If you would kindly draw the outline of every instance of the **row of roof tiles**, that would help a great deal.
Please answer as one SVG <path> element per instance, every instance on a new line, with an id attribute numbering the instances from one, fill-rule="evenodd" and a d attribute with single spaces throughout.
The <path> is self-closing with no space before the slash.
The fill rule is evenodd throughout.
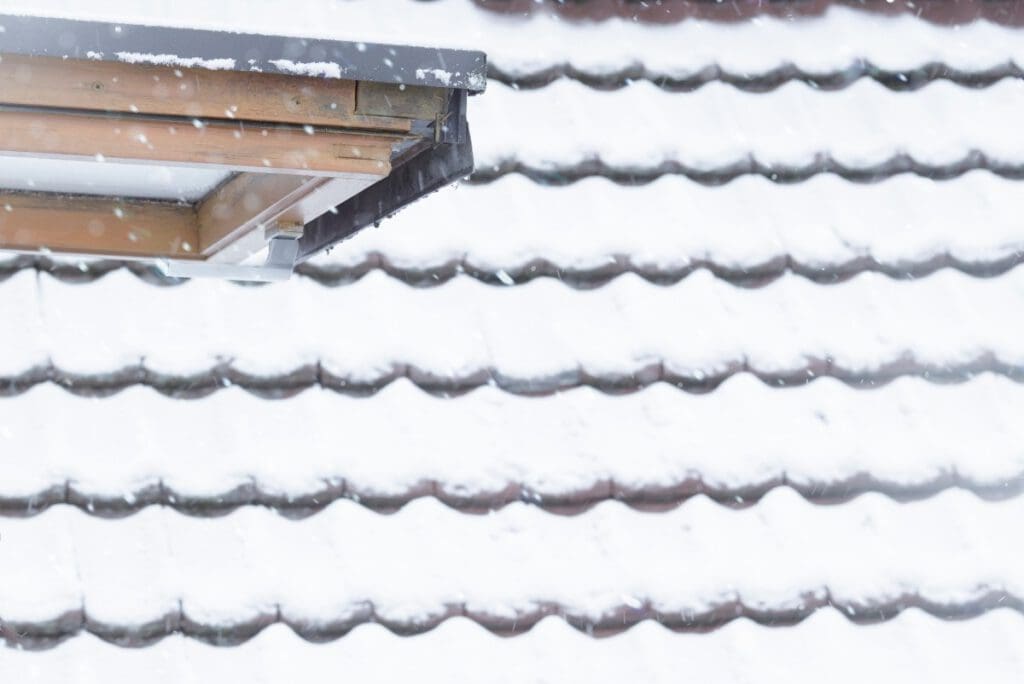
<path id="1" fill-rule="evenodd" d="M 0 432 L 0 509 L 7 517 L 40 515 L 50 506 L 67 502 L 97 516 L 124 516 L 157 504 L 204 517 L 252 504 L 273 507 L 289 518 L 312 515 L 337 499 L 350 499 L 378 512 L 390 512 L 418 498 L 435 497 L 458 509 L 492 510 L 520 500 L 552 512 L 576 514 L 601 501 L 616 499 L 644 509 L 665 509 L 702 493 L 728 506 L 749 506 L 774 488 L 787 485 L 815 503 L 839 502 L 866 491 L 878 491 L 901 500 L 927 497 L 955 485 L 998 500 L 1018 494 L 1024 477 L 1024 432 L 1015 410 L 1024 398 L 1024 385 L 989 373 L 960 384 L 940 384 L 920 378 L 905 378 L 875 389 L 856 389 L 825 378 L 798 388 L 774 389 L 746 374 L 732 378 L 710 394 L 689 394 L 662 383 L 627 396 L 611 396 L 585 387 L 540 398 L 519 397 L 491 387 L 448 399 L 430 396 L 402 379 L 366 399 L 313 388 L 283 401 L 265 400 L 233 387 L 196 401 L 175 400 L 146 388 L 132 388 L 99 400 L 77 397 L 49 384 L 3 401 L 6 418 Z M 307 436 L 296 449 L 296 430 Z"/>
<path id="2" fill-rule="evenodd" d="M 348 501 L 337 501 L 315 516 L 293 522 L 264 509 L 242 508 L 221 518 L 197 518 L 154 507 L 121 520 L 104 520 L 64 506 L 40 516 L 5 522 L 4 551 L 17 557 L 0 588 L 0 614 L 28 648 L 86 631 L 129 646 L 181 631 L 218 644 L 243 642 L 269 623 L 284 622 L 311 640 L 338 638 L 360 623 L 381 622 L 400 633 L 424 631 L 453 616 L 464 615 L 498 632 L 522 632 L 552 612 L 594 632 L 621 631 L 649 618 L 679 630 L 703 630 L 745 615 L 766 623 L 793 623 L 825 606 L 839 607 L 853 620 L 883 621 L 914 605 L 946 617 L 970 617 L 1001 606 L 1024 606 L 1023 551 L 1014 541 L 1024 509 L 1024 498 L 985 503 L 970 493 L 952 490 L 920 502 L 900 503 L 869 493 L 840 506 L 818 507 L 788 489 L 778 489 L 750 509 L 733 511 L 699 497 L 669 512 L 645 513 L 609 501 L 575 517 L 554 516 L 526 504 L 513 504 L 487 516 L 468 516 L 427 499 L 413 502 L 394 515 L 383 516 Z"/>
<path id="3" fill-rule="evenodd" d="M 503 289 L 461 277 L 433 289 L 412 288 L 378 271 L 344 288 L 326 288 L 306 278 L 274 287 L 244 288 L 227 282 L 195 281 L 173 288 L 155 288 L 123 271 L 83 286 L 25 272 L 4 281 L 6 327 L 0 331 L 0 377 L 16 391 L 44 379 L 52 366 L 83 387 L 109 379 L 114 389 L 142 370 L 157 384 L 187 386 L 216 371 L 241 384 L 301 388 L 320 383 L 356 393 L 371 392 L 398 377 L 409 377 L 424 388 L 444 393 L 496 383 L 508 391 L 535 394 L 586 384 L 614 392 L 665 380 L 701 391 L 740 371 L 750 371 L 770 382 L 798 385 L 815 376 L 835 376 L 852 383 L 879 381 L 914 373 L 959 379 L 987 368 L 1016 378 L 1024 363 L 1018 312 L 1024 304 L 1024 269 L 1017 268 L 998 278 L 980 279 L 947 269 L 917 281 L 901 281 L 870 272 L 828 287 L 789 274 L 760 289 L 738 288 L 702 270 L 667 288 L 627 274 L 598 289 L 577 291 L 549 278 Z"/>
<path id="4" fill-rule="evenodd" d="M 970 89 L 947 82 L 935 82 L 911 95 L 890 90 L 872 81 L 859 81 L 844 90 L 826 92 L 795 82 L 768 93 L 752 94 L 718 83 L 680 97 L 645 82 L 618 91 L 603 92 L 563 80 L 539 91 L 519 91 L 497 84 L 474 104 L 476 179 L 485 180 L 515 170 L 547 182 L 568 182 L 586 175 L 609 175 L 634 183 L 676 172 L 706 183 L 721 183 L 752 172 L 774 179 L 801 180 L 827 171 L 865 181 L 908 171 L 929 176 L 952 177 L 978 167 L 1015 178 L 1024 177 L 1024 144 L 1005 132 L 1012 130 L 1024 100 L 1024 81 L 1007 80 L 983 89 Z"/>
<path id="5" fill-rule="evenodd" d="M 213 681 L 246 681 L 258 684 L 320 679 L 328 672 L 342 671 L 359 680 L 442 682 L 482 679 L 499 684 L 529 682 L 606 682 L 641 681 L 659 684 L 679 681 L 682 672 L 706 682 L 763 682 L 767 684 L 810 684 L 826 680 L 840 684 L 887 680 L 955 684 L 975 678 L 993 684 L 1016 684 L 1024 664 L 1019 646 L 1024 617 L 1010 610 L 997 610 L 967 621 L 941 621 L 913 608 L 891 621 L 875 625 L 854 625 L 837 610 L 823 609 L 795 627 L 777 629 L 741 619 L 708 634 L 675 634 L 650 620 L 611 639 L 594 639 L 551 616 L 528 633 L 511 639 L 494 635 L 466 618 L 452 618 L 434 630 L 418 636 L 397 636 L 382 625 L 368 624 L 354 629 L 346 638 L 323 644 L 309 643 L 283 625 L 273 625 L 248 642 L 232 648 L 221 648 L 176 635 L 144 649 L 125 649 L 85 634 L 51 651 L 5 651 L 5 672 L 18 682 L 104 681 L 113 674 L 123 680 L 173 684 Z"/>

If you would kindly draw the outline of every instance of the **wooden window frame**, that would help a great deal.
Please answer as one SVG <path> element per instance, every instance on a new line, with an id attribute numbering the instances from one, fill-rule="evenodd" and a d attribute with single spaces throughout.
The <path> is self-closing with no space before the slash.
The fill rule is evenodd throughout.
<path id="1" fill-rule="evenodd" d="M 426 139 L 413 131 L 415 120 L 440 121 L 445 114 L 446 89 L 303 76 L 0 54 L 0 154 L 230 170 L 230 178 L 194 203 L 125 198 L 0 190 L 0 249 L 238 265 L 265 248 L 277 233 L 295 236 L 301 227 L 388 175 L 397 156 Z"/>

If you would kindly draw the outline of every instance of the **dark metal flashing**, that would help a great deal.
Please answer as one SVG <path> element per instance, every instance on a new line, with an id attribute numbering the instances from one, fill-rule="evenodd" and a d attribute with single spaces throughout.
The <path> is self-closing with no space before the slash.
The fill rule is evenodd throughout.
<path id="1" fill-rule="evenodd" d="M 113 62 L 159 60 L 169 65 L 206 67 L 240 71 L 259 71 L 332 77 L 354 80 L 483 91 L 486 80 L 486 56 L 481 52 L 396 45 L 324 40 L 204 30 L 123 24 L 0 14 L 0 53 L 109 61 Z"/>
<path id="2" fill-rule="evenodd" d="M 418 199 L 469 175 L 473 170 L 473 153 L 466 115 L 466 91 L 452 91 L 444 121 L 435 122 L 435 143 L 406 160 L 394 165 L 390 175 L 306 226 L 299 243 L 298 264 L 350 237 L 363 228 L 378 223 Z"/>
<path id="3" fill-rule="evenodd" d="M 455 143 L 442 143 L 422 152 L 392 172 L 388 177 L 337 207 L 336 213 L 327 213 L 306 226 L 299 248 L 298 264 L 319 252 L 335 245 L 367 226 L 378 223 L 414 201 L 468 175 L 473 170 L 473 157 L 471 143 L 468 136 L 463 141 Z"/>

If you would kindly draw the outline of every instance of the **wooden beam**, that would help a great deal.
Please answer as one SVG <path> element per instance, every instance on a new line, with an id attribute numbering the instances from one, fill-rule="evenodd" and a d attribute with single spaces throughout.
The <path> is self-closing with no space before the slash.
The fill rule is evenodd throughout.
<path id="1" fill-rule="evenodd" d="M 167 202 L 118 201 L 106 198 L 75 197 L 38 193 L 1 193 L 0 198 L 0 249 L 35 252 L 46 251 L 119 257 L 145 257 L 168 256 L 185 259 L 197 257 L 199 243 L 194 210 L 190 207 Z"/>
<path id="2" fill-rule="evenodd" d="M 352 174 L 342 177 L 305 177 L 290 175 L 258 174 L 241 174 L 218 189 L 197 205 L 200 253 L 213 261 L 237 263 L 263 248 L 266 243 L 266 230 L 280 223 L 304 225 L 379 180 L 379 176 L 367 174 Z"/>
<path id="3" fill-rule="evenodd" d="M 215 122 L 207 123 L 47 111 L 0 109 L 0 152 L 42 156 L 103 160 L 160 162 L 190 165 L 208 165 L 245 171 L 338 174 L 363 173 L 384 176 L 390 172 L 390 159 L 395 138 L 381 135 L 341 132 L 335 130 Z"/>
<path id="4" fill-rule="evenodd" d="M 355 112 L 365 115 L 375 115 L 393 117 L 404 117 L 409 119 L 434 120 L 445 112 L 449 92 L 443 89 L 409 85 L 367 82 L 358 82 Z"/>
<path id="5" fill-rule="evenodd" d="M 200 253 L 206 256 L 216 253 L 258 225 L 267 225 L 285 209 L 308 192 L 327 181 L 325 177 L 269 174 L 240 174 L 209 195 L 197 205 Z"/>
<path id="6" fill-rule="evenodd" d="M 0 104 L 178 116 L 347 127 L 403 132 L 410 131 L 410 122 L 403 119 L 355 114 L 355 81 L 337 79 L 253 72 L 220 71 L 205 69 L 0 54 Z"/>

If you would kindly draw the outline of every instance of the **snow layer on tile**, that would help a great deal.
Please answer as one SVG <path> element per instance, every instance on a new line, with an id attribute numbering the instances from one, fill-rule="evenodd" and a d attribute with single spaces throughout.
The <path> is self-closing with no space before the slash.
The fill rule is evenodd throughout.
<path id="1" fill-rule="evenodd" d="M 539 505 L 612 483 L 620 496 L 699 483 L 728 499 L 785 481 L 807 495 L 856 489 L 855 482 L 896 490 L 947 485 L 954 473 L 959 480 L 995 489 L 1024 475 L 1024 425 L 1014 409 L 1024 404 L 1024 385 L 989 373 L 960 384 L 936 384 L 920 378 L 903 378 L 875 390 L 857 390 L 827 377 L 799 388 L 773 389 L 746 373 L 729 379 L 711 394 L 692 395 L 662 383 L 622 397 L 583 388 L 539 398 L 524 398 L 488 386 L 451 400 L 431 396 L 401 379 L 367 400 L 314 388 L 284 401 L 265 400 L 233 387 L 195 401 L 174 400 L 147 388 L 132 388 L 101 400 L 77 397 L 53 385 L 41 385 L 14 399 L 0 400 L 0 501 L 25 500 L 67 484 L 78 496 L 123 502 L 129 508 L 159 484 L 175 499 L 212 500 L 245 485 L 281 499 L 333 498 L 323 490 L 344 483 L 344 492 L 360 500 L 389 496 L 400 501 L 436 491 L 443 500 L 509 501 L 508 488 L 519 486 Z M 294 448 L 298 425 L 305 436 L 300 449 Z"/>
<path id="2" fill-rule="evenodd" d="M 486 94 L 473 100 L 470 114 L 477 168 L 498 167 L 515 162 L 539 169 L 555 170 L 595 160 L 619 169 L 652 169 L 669 162 L 705 172 L 751 161 L 772 168 L 803 168 L 820 163 L 824 155 L 846 168 L 861 169 L 881 165 L 902 154 L 922 164 L 941 167 L 961 162 L 972 152 L 980 152 L 993 161 L 1009 164 L 1024 163 L 1024 138 L 1011 135 L 1024 105 L 1024 81 L 1008 79 L 982 90 L 938 80 L 912 93 L 895 92 L 874 81 L 861 80 L 840 91 L 822 91 L 800 82 L 792 82 L 768 93 L 748 93 L 722 83 L 712 83 L 686 96 L 668 92 L 649 82 L 638 82 L 621 90 L 599 91 L 573 81 L 558 81 L 543 89 L 524 91 L 493 83 Z"/>
<path id="3" fill-rule="evenodd" d="M 455 511 L 432 499 L 415 500 L 393 515 L 379 515 L 351 501 L 337 501 L 319 514 L 294 522 L 264 508 L 242 508 L 220 518 L 194 518 L 163 508 L 149 508 L 119 521 L 98 518 L 64 505 L 32 518 L 5 520 L 3 554 L 18 561 L 6 563 L 0 593 L 0 617 L 15 626 L 43 622 L 83 608 L 93 623 L 130 629 L 160 622 L 179 611 L 193 624 L 229 628 L 276 616 L 302 630 L 364 622 L 371 613 L 389 625 L 428 624 L 458 606 L 477 619 L 515 620 L 554 603 L 567 615 L 603 623 L 624 608 L 648 605 L 667 619 L 705 615 L 736 606 L 763 613 L 796 611 L 831 603 L 854 615 L 911 600 L 955 609 L 1003 593 L 1017 600 L 1024 596 L 1024 549 L 1018 543 L 1024 496 L 992 504 L 959 489 L 920 502 L 900 504 L 879 494 L 865 494 L 842 506 L 817 506 L 786 487 L 769 492 L 756 506 L 736 512 L 700 496 L 665 513 L 641 513 L 617 502 L 605 502 L 576 517 L 556 516 L 525 504 L 512 504 L 490 515 L 472 516 Z"/>
<path id="4" fill-rule="evenodd" d="M 3 296 L 0 300 L 0 314 L 4 323 L 0 327 L 0 375 L 18 374 L 39 361 L 38 350 L 35 346 L 43 336 L 44 324 L 38 304 L 39 289 L 35 276 L 30 272 L 21 272 L 16 276 L 0 282 L 0 288 L 3 292 Z"/>
<path id="5" fill-rule="evenodd" d="M 912 609 L 889 622 L 868 626 L 853 625 L 835 610 L 824 610 L 791 629 L 777 629 L 739 620 L 709 634 L 674 634 L 651 621 L 610 639 L 594 640 L 555 618 L 547 618 L 530 633 L 511 639 L 496 636 L 463 618 L 452 619 L 431 632 L 416 637 L 398 637 L 379 625 L 360 626 L 345 639 L 325 644 L 308 643 L 280 624 L 269 628 L 249 642 L 235 648 L 217 648 L 176 635 L 143 649 L 122 649 L 87 634 L 45 652 L 0 651 L 0 666 L 17 682 L 48 684 L 90 680 L 144 681 L 162 684 L 242 680 L 256 684 L 319 680 L 328 672 L 343 672 L 355 681 L 394 681 L 447 682 L 484 679 L 495 684 L 566 683 L 608 684 L 632 681 L 660 684 L 678 683 L 682 671 L 708 684 L 755 682 L 766 684 L 861 684 L 866 681 L 927 682 L 934 684 L 960 684 L 965 681 L 1015 684 L 1024 665 L 1024 616 L 1009 610 L 999 610 L 970 621 L 942 621 Z"/>
<path id="6" fill-rule="evenodd" d="M 598 23 L 565 21 L 551 14 L 536 13 L 528 18 L 483 11 L 468 0 L 421 2 L 410 0 L 361 0 L 354 2 L 326 2 L 315 0 L 254 4 L 247 0 L 92 0 L 86 4 L 72 0 L 5 0 L 4 12 L 42 14 L 87 19 L 325 38 L 487 50 L 490 61 L 507 74 L 523 75 L 566 66 L 592 74 L 608 74 L 639 65 L 653 77 L 687 78 L 716 65 L 726 72 L 756 76 L 792 65 L 809 74 L 827 74 L 846 70 L 865 62 L 890 71 L 911 70 L 935 63 L 966 71 L 982 71 L 1002 67 L 1011 62 L 1024 66 L 1024 48 L 1015 29 L 981 21 L 959 26 L 939 26 L 907 16 L 887 17 L 836 6 L 821 17 L 793 20 L 766 17 L 741 23 L 693 20 L 662 26 L 617 19 Z"/>
<path id="7" fill-rule="evenodd" d="M 602 269 L 623 258 L 639 271 L 666 272 L 705 262 L 733 269 L 754 268 L 785 257 L 812 268 L 832 269 L 866 257 L 896 268 L 947 256 L 963 262 L 991 262 L 1024 252 L 1024 220 L 1018 210 L 1024 184 L 976 170 L 959 178 L 942 182 L 906 174 L 873 184 L 852 183 L 832 175 L 819 175 L 797 184 L 779 184 L 758 176 L 741 177 L 725 185 L 710 187 L 679 176 L 667 176 L 645 186 L 624 186 L 597 177 L 563 187 L 542 186 L 516 174 L 485 185 L 462 185 L 434 194 L 429 201 L 415 203 L 375 230 L 367 230 L 312 260 L 311 265 L 326 269 L 358 266 L 378 258 L 398 268 L 426 269 L 456 262 L 470 269 L 519 271 L 539 259 L 568 270 Z"/>
<path id="8" fill-rule="evenodd" d="M 192 281 L 176 288 L 153 288 L 123 270 L 88 285 L 67 284 L 41 275 L 20 272 L 0 287 L 30 292 L 28 298 L 5 298 L 0 312 L 34 322 L 23 329 L 4 329 L 10 356 L 3 360 L 3 370 L 11 375 L 50 363 L 71 374 L 105 374 L 141 364 L 162 375 L 200 374 L 224 363 L 249 376 L 281 375 L 320 363 L 326 372 L 351 383 L 378 382 L 413 369 L 420 377 L 479 384 L 489 377 L 504 383 L 578 381 L 580 375 L 624 382 L 643 372 L 697 380 L 748 368 L 762 374 L 787 376 L 826 371 L 852 375 L 898 369 L 962 367 L 989 359 L 1013 366 L 1024 364 L 1024 320 L 1018 314 L 1024 304 L 1024 267 L 994 279 L 977 279 L 949 269 L 910 283 L 869 272 L 837 285 L 819 285 L 789 274 L 760 289 L 740 289 L 700 270 L 674 286 L 660 287 L 628 273 L 595 290 L 575 290 L 549 278 L 514 287 L 497 287 L 460 277 L 436 288 L 414 289 L 378 271 L 350 286 L 329 289 L 305 278 L 254 289 L 218 281 Z"/>

